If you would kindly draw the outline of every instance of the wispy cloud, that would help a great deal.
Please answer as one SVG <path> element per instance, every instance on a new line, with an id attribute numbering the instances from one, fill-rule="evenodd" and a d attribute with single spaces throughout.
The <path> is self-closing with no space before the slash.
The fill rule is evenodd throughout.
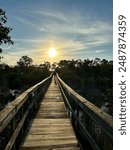
<path id="1" fill-rule="evenodd" d="M 39 43 L 43 41 L 45 40 L 43 39 L 33 39 L 29 38 L 31 39 L 25 39 L 27 38 L 23 39 L 22 38 L 20 39 L 13 39 L 15 38 L 11 39 L 16 42 L 23 42 L 27 43 L 25 42 L 30 43 Z"/>
<path id="2" fill-rule="evenodd" d="M 34 12 L 34 11 L 30 13 L 36 13 L 34 14 L 40 15 L 44 17 L 46 17 L 47 20 L 50 19 L 48 20 L 53 19 L 57 21 L 61 21 L 63 23 L 68 22 L 68 21 L 64 14 L 60 12 L 57 11 L 53 12 L 48 11 L 50 12 L 44 11 L 38 11 Z"/>
<path id="3" fill-rule="evenodd" d="M 96 50 L 95 53 L 100 53 L 104 51 L 105 50 Z"/>
<path id="4" fill-rule="evenodd" d="M 38 27 L 38 26 L 32 23 L 26 19 L 21 18 L 23 17 L 14 16 L 15 19 L 21 23 L 28 25 L 37 29 Z"/>

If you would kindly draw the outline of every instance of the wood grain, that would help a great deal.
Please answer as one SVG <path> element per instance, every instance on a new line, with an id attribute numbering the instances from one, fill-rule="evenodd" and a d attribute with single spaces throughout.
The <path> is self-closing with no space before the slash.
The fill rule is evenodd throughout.
<path id="1" fill-rule="evenodd" d="M 55 83 L 53 77 L 52 82 L 46 93 L 34 120 L 31 121 L 27 131 L 27 135 L 23 143 L 22 144 L 20 149 L 25 150 L 30 150 L 28 149 L 37 150 L 79 150 L 78 142 L 69 118 L 67 116 L 64 103 L 63 100 L 59 87 Z"/>

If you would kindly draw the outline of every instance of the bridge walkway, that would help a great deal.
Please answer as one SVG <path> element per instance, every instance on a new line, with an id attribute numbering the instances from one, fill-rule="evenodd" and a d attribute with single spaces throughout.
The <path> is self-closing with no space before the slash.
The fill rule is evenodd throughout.
<path id="1" fill-rule="evenodd" d="M 65 108 L 65 105 L 59 88 L 57 84 L 55 84 L 54 77 L 53 77 L 50 85 L 42 101 L 39 109 L 37 113 L 35 118 L 32 120 L 31 121 L 28 128 L 27 135 L 25 138 L 25 139 L 20 148 L 20 149 L 25 150 L 31 149 L 32 150 L 79 150 L 78 142 L 72 126 L 70 118 L 68 118 Z"/>

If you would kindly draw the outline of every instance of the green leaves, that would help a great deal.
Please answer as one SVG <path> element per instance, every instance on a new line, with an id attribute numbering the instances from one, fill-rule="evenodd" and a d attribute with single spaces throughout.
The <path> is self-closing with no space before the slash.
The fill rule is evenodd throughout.
<path id="1" fill-rule="evenodd" d="M 5 10 L 4 12 L 1 8 L 0 10 L 0 45 L 5 44 L 11 44 L 15 43 L 11 40 L 11 36 L 9 36 L 9 34 L 12 29 L 13 28 L 7 27 L 5 25 L 7 21 L 7 18 L 5 14 Z M 2 49 L 0 47 L 0 53 L 2 53 Z"/>

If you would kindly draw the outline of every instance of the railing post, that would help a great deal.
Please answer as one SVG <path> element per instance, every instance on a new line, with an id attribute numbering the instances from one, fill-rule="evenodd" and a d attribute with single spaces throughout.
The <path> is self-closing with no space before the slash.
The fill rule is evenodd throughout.
<path id="1" fill-rule="evenodd" d="M 16 120 L 15 115 L 12 119 L 12 134 L 15 130 L 16 126 Z M 15 150 L 15 142 L 12 149 L 13 150 Z M 9 144 L 11 144 L 10 142 Z"/>
<path id="2" fill-rule="evenodd" d="M 112 150 L 112 145 L 111 144 L 112 142 L 110 138 L 104 133 L 103 134 L 103 149 L 106 150 Z"/>
<path id="3" fill-rule="evenodd" d="M 72 113 L 70 109 L 69 110 L 69 117 L 72 118 Z"/>
<path id="4" fill-rule="evenodd" d="M 56 86 L 57 84 L 57 78 L 55 74 L 53 75 L 54 77 L 54 82 Z"/>
<path id="5" fill-rule="evenodd" d="M 21 131 L 21 135 L 23 138 L 24 132 L 24 127 L 22 127 Z M 24 106 L 22 106 L 21 113 L 23 117 L 24 114 Z"/>
<path id="6" fill-rule="evenodd" d="M 77 104 L 76 105 L 75 114 L 78 119 L 79 117 L 79 108 Z M 78 123 L 76 118 L 75 120 L 75 126 L 77 130 L 78 128 Z"/>
<path id="7" fill-rule="evenodd" d="M 78 129 L 78 126 L 76 118 L 74 121 L 75 129 Z M 78 119 L 78 111 L 79 110 L 75 109 L 75 114 Z"/>

